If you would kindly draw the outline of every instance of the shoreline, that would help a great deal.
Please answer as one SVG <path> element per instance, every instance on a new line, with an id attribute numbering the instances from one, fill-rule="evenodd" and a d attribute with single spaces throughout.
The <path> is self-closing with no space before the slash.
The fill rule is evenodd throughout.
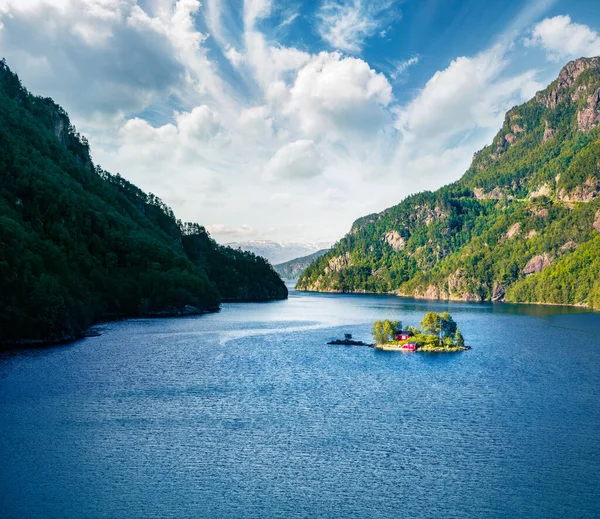
<path id="1" fill-rule="evenodd" d="M 428 347 L 418 348 L 415 350 L 410 350 L 398 345 L 375 344 L 373 348 L 381 351 L 392 352 L 398 352 L 413 353 L 417 352 L 432 353 L 454 353 L 471 350 L 471 346 L 454 346 L 446 348 L 447 347 Z"/>
<path id="2" fill-rule="evenodd" d="M 133 319 L 173 319 L 189 317 L 193 317 L 220 312 L 223 304 L 234 303 L 266 303 L 285 300 L 289 298 L 283 299 L 279 298 L 263 299 L 248 299 L 244 300 L 234 299 L 223 299 L 217 307 L 203 309 L 189 305 L 187 305 L 182 308 L 171 308 L 160 311 L 131 315 L 107 315 L 95 321 L 88 327 L 84 330 L 59 337 L 42 339 L 23 339 L 12 341 L 0 342 L 0 352 L 15 351 L 65 345 L 73 343 L 87 338 L 96 337 L 102 335 L 95 328 L 101 324 L 123 321 Z"/>
<path id="3" fill-rule="evenodd" d="M 462 299 L 434 299 L 410 295 L 400 294 L 396 291 L 390 292 L 354 291 L 326 290 L 314 290 L 293 288 L 296 291 L 301 292 L 321 294 L 356 295 L 389 295 L 405 299 L 412 299 L 420 301 L 445 302 L 481 304 L 486 303 L 504 305 L 529 305 L 552 306 L 562 306 L 572 308 L 581 308 L 596 313 L 600 313 L 600 309 L 595 309 L 584 303 L 574 303 L 570 304 L 566 303 L 538 302 L 532 301 L 525 302 L 509 301 L 499 301 L 485 300 L 477 301 Z"/>
<path id="4" fill-rule="evenodd" d="M 139 315 L 119 315 L 107 316 L 94 322 L 84 330 L 60 337 L 44 339 L 24 339 L 0 343 L 0 352 L 23 350 L 65 345 L 70 344 L 88 338 L 98 337 L 103 335 L 95 328 L 103 324 L 136 319 L 170 319 L 199 316 L 212 313 L 216 313 L 220 311 L 222 307 L 212 310 L 203 310 L 194 307 L 194 310 L 187 310 L 153 312 Z"/>

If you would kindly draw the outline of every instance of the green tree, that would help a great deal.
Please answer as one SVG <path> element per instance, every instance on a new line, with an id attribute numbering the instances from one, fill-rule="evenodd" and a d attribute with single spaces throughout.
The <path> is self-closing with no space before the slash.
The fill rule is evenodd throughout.
<path id="1" fill-rule="evenodd" d="M 373 323 L 372 328 L 372 334 L 374 339 L 377 344 L 383 344 L 385 341 L 383 329 L 383 323 L 381 320 L 377 320 Z"/>
<path id="2" fill-rule="evenodd" d="M 431 334 L 439 336 L 441 329 L 441 320 L 440 315 L 433 312 L 430 312 L 426 314 L 421 322 L 422 329 L 426 332 L 428 332 Z"/>
<path id="3" fill-rule="evenodd" d="M 456 330 L 454 338 L 455 345 L 460 346 L 464 346 L 464 339 L 460 329 L 456 328 Z"/>
<path id="4" fill-rule="evenodd" d="M 387 319 L 383 321 L 378 320 L 373 323 L 372 330 L 372 334 L 375 340 L 379 344 L 384 344 L 390 342 L 394 340 L 396 335 L 401 329 L 401 321 L 391 321 Z"/>
<path id="5" fill-rule="evenodd" d="M 445 338 L 446 337 L 453 337 L 457 329 L 457 325 L 450 314 L 447 312 L 443 312 L 439 315 L 440 319 L 440 328 L 441 336 Z"/>
<path id="6" fill-rule="evenodd" d="M 394 340 L 397 332 L 399 331 L 399 321 L 391 321 L 386 319 L 383 324 L 383 334 L 386 342 L 390 342 Z"/>

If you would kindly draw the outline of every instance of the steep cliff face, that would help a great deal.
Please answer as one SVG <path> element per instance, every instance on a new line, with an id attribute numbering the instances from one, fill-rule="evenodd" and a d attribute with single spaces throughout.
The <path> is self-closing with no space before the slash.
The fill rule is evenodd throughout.
<path id="1" fill-rule="evenodd" d="M 475 154 L 472 164 L 461 180 L 432 193 L 427 192 L 409 197 L 399 204 L 382 212 L 357 220 L 349 233 L 328 254 L 311 265 L 298 282 L 298 289 L 316 290 L 394 292 L 403 295 L 433 299 L 534 301 L 600 306 L 600 250 L 596 250 L 600 225 L 597 216 L 600 206 L 600 58 L 583 58 L 567 63 L 555 81 L 528 102 L 509 111 L 502 127 L 491 144 Z M 333 271 L 330 261 L 345 257 L 343 268 Z M 579 287 L 566 269 L 577 270 L 580 275 Z M 592 259 L 585 268 L 577 266 L 577 261 L 587 261 L 590 254 Z"/>

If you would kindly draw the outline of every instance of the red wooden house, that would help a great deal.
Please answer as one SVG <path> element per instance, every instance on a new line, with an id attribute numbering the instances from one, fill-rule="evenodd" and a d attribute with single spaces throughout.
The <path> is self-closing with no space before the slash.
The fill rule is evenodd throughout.
<path id="1" fill-rule="evenodd" d="M 396 340 L 398 341 L 402 341 L 409 340 L 409 338 L 413 335 L 412 332 L 402 331 L 401 331 L 396 334 Z"/>

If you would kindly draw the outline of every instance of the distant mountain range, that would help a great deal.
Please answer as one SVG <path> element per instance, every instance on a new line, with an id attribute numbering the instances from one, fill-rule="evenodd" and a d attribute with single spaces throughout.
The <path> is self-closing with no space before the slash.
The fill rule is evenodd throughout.
<path id="1" fill-rule="evenodd" d="M 287 262 L 275 265 L 274 266 L 275 271 L 279 274 L 282 279 L 287 280 L 295 280 L 299 278 L 302 273 L 313 261 L 327 253 L 330 249 L 322 249 L 310 255 L 294 259 Z"/>
<path id="2" fill-rule="evenodd" d="M 258 240 L 254 241 L 234 242 L 225 244 L 235 249 L 239 249 L 250 252 L 268 259 L 274 265 L 280 264 L 295 259 L 305 257 L 321 250 L 331 248 L 332 242 L 320 242 L 316 243 L 304 242 L 295 242 L 283 243 L 267 240 Z"/>
<path id="3" fill-rule="evenodd" d="M 600 58 L 582 58 L 566 64 L 557 79 L 528 102 L 509 111 L 502 127 L 491 144 L 475 154 L 471 166 L 460 180 L 436 191 L 419 193 L 380 213 L 366 216 L 356 221 L 347 235 L 327 254 L 319 258 L 305 270 L 297 285 L 297 289 L 346 292 L 386 292 L 427 299 L 481 301 L 485 300 L 579 305 L 600 309 Z"/>

